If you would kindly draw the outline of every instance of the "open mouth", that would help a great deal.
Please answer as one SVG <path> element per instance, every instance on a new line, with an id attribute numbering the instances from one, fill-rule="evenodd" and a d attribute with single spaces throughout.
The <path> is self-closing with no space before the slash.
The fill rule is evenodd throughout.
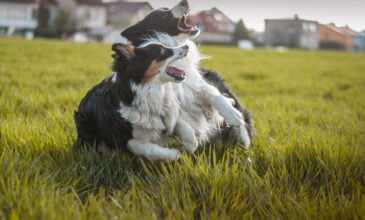
<path id="1" fill-rule="evenodd" d="M 181 32 L 186 33 L 190 35 L 194 35 L 195 34 L 199 31 L 198 30 L 196 26 L 193 26 L 187 23 L 187 19 L 188 15 L 186 14 L 184 14 L 179 20 L 178 24 L 178 28 Z"/>
<path id="2" fill-rule="evenodd" d="M 167 66 L 166 69 L 166 73 L 170 76 L 174 78 L 175 80 L 180 81 L 184 80 L 185 78 L 185 71 L 172 66 Z"/>

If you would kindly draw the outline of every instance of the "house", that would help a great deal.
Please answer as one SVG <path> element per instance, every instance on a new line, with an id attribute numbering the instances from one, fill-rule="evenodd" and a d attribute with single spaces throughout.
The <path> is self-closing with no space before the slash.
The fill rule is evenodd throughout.
<path id="1" fill-rule="evenodd" d="M 103 40 L 103 36 L 109 31 L 106 27 L 106 6 L 102 0 L 59 0 L 59 12 L 61 17 L 69 30 L 62 34 L 64 38 L 75 41 L 80 42 L 92 41 L 99 40 Z M 72 32 L 76 30 L 76 33 L 69 35 L 69 32 L 73 33 Z"/>
<path id="2" fill-rule="evenodd" d="M 111 26 L 115 28 L 119 28 L 124 29 L 141 20 L 154 9 L 153 8 L 148 2 L 132 2 L 118 1 L 116 2 L 106 2 L 107 14 L 107 25 Z"/>
<path id="3" fill-rule="evenodd" d="M 332 23 L 327 24 L 320 24 L 320 44 L 322 49 L 332 49 L 350 51 L 365 51 L 365 34 L 357 32 L 352 29 L 348 26 L 339 27 Z"/>
<path id="4" fill-rule="evenodd" d="M 319 31 L 318 22 L 316 21 L 300 19 L 296 14 L 293 18 L 275 19 L 265 19 L 265 23 L 264 44 L 267 47 L 272 47 L 281 46 L 293 48 L 301 48 L 306 49 L 315 50 L 319 48 L 319 42 L 318 37 Z"/>
<path id="5" fill-rule="evenodd" d="M 190 17 L 190 22 L 196 25 L 201 30 L 201 34 L 195 40 L 207 43 L 211 43 L 228 44 L 232 42 L 232 35 L 234 31 L 235 27 L 235 23 L 222 12 L 216 8 L 214 6 L 211 10 L 207 11 L 202 11 L 199 13 Z"/>
<path id="6" fill-rule="evenodd" d="M 75 13 L 76 19 L 78 23 L 77 28 L 80 29 L 86 29 L 88 30 L 97 28 L 101 28 L 105 27 L 106 23 L 106 7 L 102 0 L 74 0 L 75 4 Z"/>
<path id="7" fill-rule="evenodd" d="M 334 49 L 341 50 L 352 51 L 352 36 L 341 28 L 336 26 L 333 22 L 329 24 L 320 24 L 320 36 L 319 34 L 320 45 L 321 49 Z"/>
<path id="8" fill-rule="evenodd" d="M 365 51 L 364 38 L 364 37 L 361 33 L 357 32 L 349 27 L 348 25 L 345 26 L 340 28 L 345 35 L 350 36 L 351 36 L 352 47 L 349 49 L 352 51 Z"/>
<path id="9" fill-rule="evenodd" d="M 347 25 L 345 26 L 340 28 L 342 32 L 343 33 L 348 36 L 351 36 L 352 40 L 351 38 L 352 44 L 350 50 L 353 51 L 365 51 L 365 36 L 362 34 L 352 29 Z"/>
<path id="10" fill-rule="evenodd" d="M 12 36 L 10 35 L 33 37 L 34 31 L 37 26 L 38 4 L 39 0 L 0 0 L 0 35 L 5 35 Z M 48 0 L 49 12 L 49 17 L 51 23 L 56 15 L 56 8 L 57 2 L 54 0 Z"/>
<path id="11" fill-rule="evenodd" d="M 104 40 L 106 42 L 121 42 L 122 38 L 120 34 L 124 29 L 136 23 L 144 18 L 148 14 L 154 9 L 148 2 L 136 2 L 116 1 L 113 2 L 107 2 L 105 3 L 107 11 L 107 19 L 106 23 L 111 30 L 108 34 L 105 35 Z"/>

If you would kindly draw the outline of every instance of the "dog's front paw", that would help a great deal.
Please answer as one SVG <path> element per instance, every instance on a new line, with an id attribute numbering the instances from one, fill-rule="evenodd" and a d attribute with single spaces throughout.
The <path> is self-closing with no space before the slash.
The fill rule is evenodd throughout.
<path id="1" fill-rule="evenodd" d="M 230 113 L 226 118 L 225 116 L 225 121 L 226 121 L 228 125 L 235 127 L 240 127 L 245 124 L 242 116 L 241 112 L 240 112 L 236 109 L 232 107 L 231 115 Z"/>
<path id="2" fill-rule="evenodd" d="M 241 141 L 244 145 L 246 149 L 248 149 L 250 145 L 251 141 L 250 137 L 247 130 L 246 126 L 242 126 L 238 129 L 240 129 L 239 135 L 240 133 L 240 139 Z"/>
<path id="3" fill-rule="evenodd" d="M 235 100 L 234 99 L 229 97 L 223 96 L 227 102 L 231 104 L 233 107 L 235 104 Z"/>
<path id="4" fill-rule="evenodd" d="M 197 148 L 198 146 L 198 141 L 195 136 L 193 137 L 191 138 L 193 139 L 187 140 L 186 140 L 183 142 L 184 148 L 188 153 L 193 154 Z"/>
<path id="5" fill-rule="evenodd" d="M 183 156 L 182 155 L 178 150 L 174 149 L 168 149 L 168 152 L 163 159 L 163 160 L 167 162 L 172 161 L 174 161 L 179 159 Z"/>

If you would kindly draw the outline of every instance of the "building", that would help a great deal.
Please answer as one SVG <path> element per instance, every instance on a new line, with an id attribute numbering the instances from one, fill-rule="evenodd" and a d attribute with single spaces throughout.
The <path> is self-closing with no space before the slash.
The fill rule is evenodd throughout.
<path id="1" fill-rule="evenodd" d="M 352 36 L 339 27 L 338 27 L 333 23 L 329 23 L 331 24 L 320 24 L 320 36 L 319 34 L 320 45 L 321 49 L 332 49 L 341 50 L 352 51 Z"/>
<path id="2" fill-rule="evenodd" d="M 350 48 L 349 47 L 350 51 L 365 51 L 365 35 L 361 34 L 362 33 L 357 32 L 349 27 L 348 25 L 345 26 L 340 28 L 343 34 L 347 36 L 351 36 L 351 40 L 352 44 Z"/>
<path id="3" fill-rule="evenodd" d="M 365 51 L 365 35 L 361 33 L 355 31 L 348 26 L 340 27 L 336 26 L 333 22 L 329 24 L 320 24 L 320 45 L 322 49 L 330 49 L 350 51 Z"/>
<path id="4" fill-rule="evenodd" d="M 106 22 L 111 31 L 110 31 L 105 35 L 103 40 L 106 42 L 120 42 L 123 40 L 120 34 L 124 29 L 136 23 L 144 18 L 148 14 L 154 9 L 148 2 L 134 2 L 118 1 L 113 2 L 106 2 L 107 14 L 107 20 Z"/>
<path id="5" fill-rule="evenodd" d="M 104 28 L 106 25 L 106 5 L 101 1 L 103 0 L 74 0 L 74 1 L 76 5 L 75 10 L 75 14 L 77 22 L 77 28 L 80 29 L 89 29 L 87 30 L 98 28 Z"/>
<path id="6" fill-rule="evenodd" d="M 107 25 L 115 28 L 119 28 L 124 29 L 141 20 L 154 9 L 153 8 L 148 2 L 132 2 L 118 1 L 116 2 L 107 2 L 105 3 L 107 8 Z"/>
<path id="7" fill-rule="evenodd" d="M 222 12 L 216 8 L 212 8 L 211 10 L 207 11 L 203 11 L 197 14 L 190 17 L 191 23 L 196 25 L 201 30 L 201 34 L 197 38 L 196 40 L 206 43 L 211 43 L 228 44 L 232 42 L 232 35 L 234 31 L 235 27 L 235 23 Z"/>
<path id="8" fill-rule="evenodd" d="M 306 49 L 315 50 L 319 48 L 319 42 L 318 38 L 319 32 L 318 22 L 316 21 L 307 20 L 301 19 L 296 14 L 293 18 L 277 19 L 265 19 L 265 23 L 264 44 L 267 47 L 271 47 L 282 46 L 292 48 L 301 48 Z"/>
<path id="9" fill-rule="evenodd" d="M 11 35 L 19 36 L 23 36 L 32 37 L 37 26 L 37 22 L 38 8 L 39 0 L 0 0 L 0 35 L 4 35 L 13 36 Z M 56 8 L 57 2 L 54 0 L 48 0 L 49 14 L 50 23 L 55 19 L 56 13 Z"/>

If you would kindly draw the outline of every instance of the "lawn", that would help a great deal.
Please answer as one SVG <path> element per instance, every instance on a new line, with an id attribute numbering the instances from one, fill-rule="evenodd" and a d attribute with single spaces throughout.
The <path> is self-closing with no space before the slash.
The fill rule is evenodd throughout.
<path id="1" fill-rule="evenodd" d="M 220 219 L 365 219 L 365 54 L 331 52 L 291 51 L 280 53 L 276 51 L 258 50 L 246 51 L 228 47 L 201 46 L 201 51 L 212 59 L 202 61 L 204 66 L 219 71 L 241 101 L 253 113 L 257 134 L 249 150 L 244 150 L 243 146 L 220 143 L 201 147 L 195 155 L 184 154 L 182 159 L 173 163 L 151 162 L 144 159 L 122 155 L 107 158 L 96 153 L 74 151 L 72 147 L 76 137 L 73 113 L 82 97 L 90 87 L 110 73 L 111 45 L 95 43 L 85 44 L 43 40 L 28 41 L 19 39 L 0 38 L 0 219 Z M 171 141 L 171 147 L 180 147 L 176 141 Z M 252 167 L 247 161 L 247 157 L 252 157 Z"/>

